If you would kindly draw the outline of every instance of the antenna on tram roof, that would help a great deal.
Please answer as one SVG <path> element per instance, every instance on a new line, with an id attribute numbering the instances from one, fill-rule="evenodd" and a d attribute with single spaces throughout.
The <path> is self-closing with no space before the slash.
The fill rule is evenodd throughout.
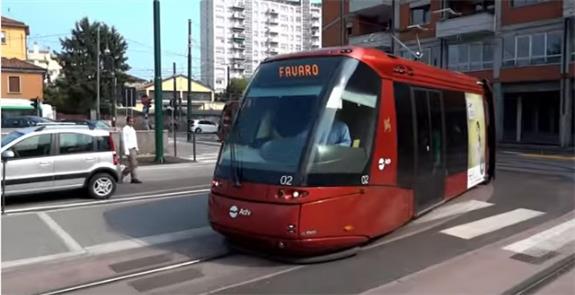
<path id="1" fill-rule="evenodd" d="M 420 60 L 423 56 L 423 54 L 419 37 L 419 32 L 416 32 L 416 37 L 418 48 L 418 50 L 414 52 L 400 40 L 392 34 L 391 37 L 410 53 L 410 54 L 414 56 L 415 60 Z M 417 29 L 423 31 L 427 31 L 428 29 L 421 26 L 421 25 L 417 24 L 415 25 L 411 25 L 407 27 L 408 30 L 415 29 Z"/>

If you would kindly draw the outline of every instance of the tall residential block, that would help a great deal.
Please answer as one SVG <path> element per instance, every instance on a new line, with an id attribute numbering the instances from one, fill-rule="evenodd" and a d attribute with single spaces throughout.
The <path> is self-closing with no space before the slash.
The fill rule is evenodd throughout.
<path id="1" fill-rule="evenodd" d="M 202 80 L 218 92 L 224 91 L 228 82 L 228 74 L 230 78 L 249 77 L 254 73 L 258 66 L 266 57 L 279 54 L 319 48 L 321 44 L 321 4 L 312 3 L 308 0 L 291 1 L 284 0 L 201 0 L 201 58 Z"/>

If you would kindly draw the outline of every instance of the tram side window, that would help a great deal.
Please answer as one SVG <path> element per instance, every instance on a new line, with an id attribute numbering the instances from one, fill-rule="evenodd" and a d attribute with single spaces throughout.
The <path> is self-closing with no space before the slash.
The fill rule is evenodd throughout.
<path id="1" fill-rule="evenodd" d="M 465 97 L 463 92 L 448 91 L 444 91 L 444 104 L 446 135 L 446 166 L 448 175 L 451 175 L 460 172 L 466 171 L 467 167 L 468 132 L 467 127 L 467 118 Z"/>
<path id="2" fill-rule="evenodd" d="M 414 175 L 415 167 L 414 157 L 415 153 L 415 136 L 413 110 L 410 89 L 408 85 L 400 83 L 394 83 L 394 93 L 396 110 L 397 124 L 398 160 L 398 182 L 399 186 L 408 188 L 411 187 Z"/>
<path id="3" fill-rule="evenodd" d="M 378 75 L 367 66 L 361 63 L 357 63 L 357 67 L 349 69 L 353 71 L 343 90 L 340 95 L 330 97 L 319 127 L 308 179 L 308 184 L 329 184 L 338 181 L 348 184 L 360 183 L 361 175 L 365 173 L 368 167 L 375 131 L 375 125 L 377 118 L 377 103 L 381 86 L 381 81 Z"/>

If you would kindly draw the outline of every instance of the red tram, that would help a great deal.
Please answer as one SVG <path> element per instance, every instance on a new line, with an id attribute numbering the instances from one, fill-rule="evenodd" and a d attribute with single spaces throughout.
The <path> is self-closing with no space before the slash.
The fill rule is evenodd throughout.
<path id="1" fill-rule="evenodd" d="M 276 56 L 263 62 L 255 74 L 244 96 L 229 135 L 221 148 L 209 198 L 209 219 L 212 227 L 233 242 L 286 255 L 307 256 L 319 255 L 360 245 L 400 227 L 411 219 L 493 177 L 495 166 L 494 117 L 492 97 L 487 84 L 461 73 L 448 71 L 389 55 L 377 49 L 348 47 Z"/>

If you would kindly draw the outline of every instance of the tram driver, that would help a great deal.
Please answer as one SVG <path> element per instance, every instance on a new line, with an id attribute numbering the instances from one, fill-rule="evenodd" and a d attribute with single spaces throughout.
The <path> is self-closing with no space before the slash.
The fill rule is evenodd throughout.
<path id="1" fill-rule="evenodd" d="M 326 144 L 329 145 L 338 145 L 347 147 L 351 147 L 351 138 L 348 125 L 344 122 L 336 118 L 333 122 L 330 132 L 328 136 Z"/>

